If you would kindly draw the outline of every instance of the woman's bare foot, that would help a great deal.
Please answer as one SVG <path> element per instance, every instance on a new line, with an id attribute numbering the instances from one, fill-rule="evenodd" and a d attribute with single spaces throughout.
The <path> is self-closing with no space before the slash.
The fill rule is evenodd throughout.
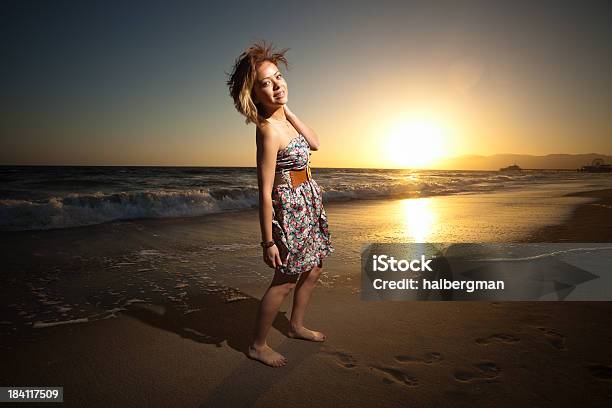
<path id="1" fill-rule="evenodd" d="M 266 344 L 265 346 L 261 347 L 255 347 L 252 345 L 249 346 L 248 352 L 248 356 L 253 359 L 257 360 L 267 365 L 275 367 L 279 367 L 284 366 L 287 362 L 287 358 L 275 351 Z"/>
<path id="2" fill-rule="evenodd" d="M 303 327 L 292 327 L 288 333 L 288 337 L 301 339 L 318 342 L 322 342 L 325 341 L 326 337 L 322 332 L 310 330 L 302 326 Z"/>

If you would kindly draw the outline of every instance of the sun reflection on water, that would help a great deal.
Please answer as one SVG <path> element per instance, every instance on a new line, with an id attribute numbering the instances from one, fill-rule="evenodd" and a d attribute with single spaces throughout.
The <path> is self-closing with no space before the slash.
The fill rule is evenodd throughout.
<path id="1" fill-rule="evenodd" d="M 401 204 L 404 221 L 404 236 L 414 242 L 428 242 L 433 233 L 438 217 L 433 205 L 431 198 L 413 198 L 403 200 Z"/>

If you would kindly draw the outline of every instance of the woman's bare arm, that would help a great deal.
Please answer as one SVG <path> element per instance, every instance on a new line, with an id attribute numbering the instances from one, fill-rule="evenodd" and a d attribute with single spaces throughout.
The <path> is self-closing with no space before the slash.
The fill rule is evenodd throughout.
<path id="1" fill-rule="evenodd" d="M 320 146 L 318 138 L 315 132 L 301 121 L 288 107 L 285 103 L 284 107 L 285 115 L 295 128 L 300 133 L 306 138 L 310 146 L 310 150 L 317 151 Z"/>
<path id="2" fill-rule="evenodd" d="M 271 126 L 263 126 L 258 129 L 256 140 L 257 142 L 257 165 L 259 196 L 259 214 L 262 240 L 267 242 L 273 240 L 272 233 L 272 191 L 275 175 L 276 159 L 280 141 L 278 135 Z"/>

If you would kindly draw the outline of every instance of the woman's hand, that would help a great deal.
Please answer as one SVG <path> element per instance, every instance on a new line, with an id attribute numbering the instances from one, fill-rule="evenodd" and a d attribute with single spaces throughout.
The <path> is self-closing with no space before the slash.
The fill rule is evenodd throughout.
<path id="1" fill-rule="evenodd" d="M 281 258 L 278 249 L 276 245 L 272 245 L 271 247 L 264 249 L 263 257 L 266 264 L 272 268 L 275 268 L 282 265 Z"/>

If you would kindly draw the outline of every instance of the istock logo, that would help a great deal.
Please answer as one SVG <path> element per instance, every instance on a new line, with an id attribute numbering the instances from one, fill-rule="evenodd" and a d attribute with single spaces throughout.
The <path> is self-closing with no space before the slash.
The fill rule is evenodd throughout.
<path id="1" fill-rule="evenodd" d="M 429 265 L 432 259 L 426 259 L 425 255 L 421 255 L 421 259 L 408 260 L 404 259 L 396 260 L 393 256 L 383 255 L 373 255 L 373 271 L 381 271 L 379 272 L 391 271 L 395 272 L 400 271 L 404 272 L 409 270 L 414 271 L 433 271 Z"/>

